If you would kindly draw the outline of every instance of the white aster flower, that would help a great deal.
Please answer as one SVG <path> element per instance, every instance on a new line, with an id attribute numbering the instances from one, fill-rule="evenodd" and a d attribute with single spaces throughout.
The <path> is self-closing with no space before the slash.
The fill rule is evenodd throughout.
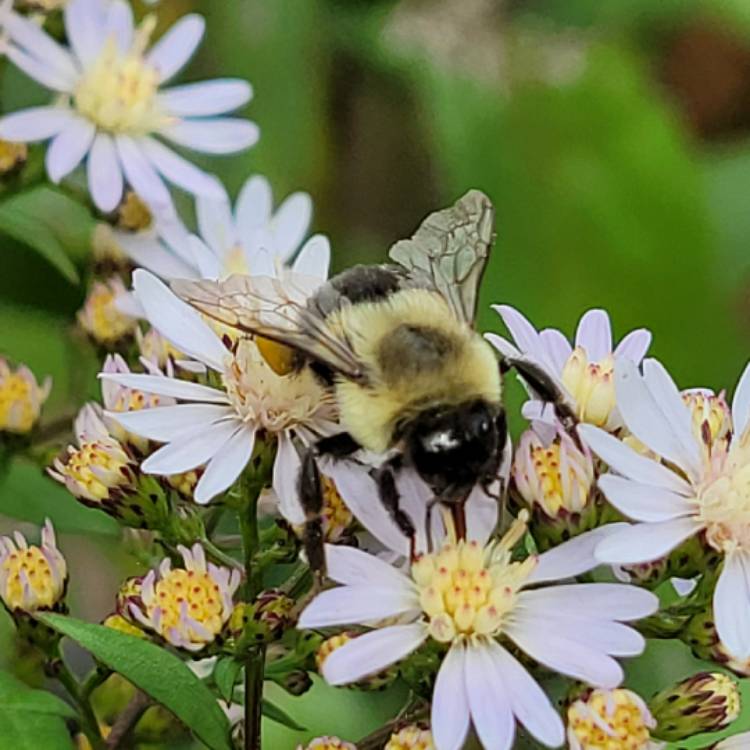
<path id="1" fill-rule="evenodd" d="M 596 530 L 582 535 L 546 553 L 516 562 L 510 554 L 525 531 L 524 521 L 517 521 L 500 542 L 489 542 L 487 533 L 457 543 L 444 537 L 432 553 L 424 552 L 404 572 L 378 558 L 356 548 L 326 545 L 329 578 L 342 585 L 319 594 L 302 613 L 298 626 L 306 629 L 361 624 L 371 629 L 336 648 L 324 661 L 321 672 L 329 683 L 337 685 L 358 681 L 408 656 L 430 638 L 448 649 L 438 674 L 432 701 L 431 726 L 436 750 L 460 750 L 472 724 L 483 746 L 489 750 L 505 750 L 512 747 L 517 719 L 539 742 L 554 748 L 564 743 L 564 724 L 545 693 L 500 639 L 508 639 L 529 656 L 550 669 L 600 687 L 615 688 L 624 676 L 613 656 L 634 656 L 644 649 L 644 638 L 621 622 L 645 617 L 657 609 L 657 600 L 652 593 L 621 584 L 574 584 L 538 587 L 594 568 L 593 548 L 607 531 Z M 426 506 L 421 502 L 421 515 L 413 516 L 416 528 L 424 528 Z M 468 527 L 476 528 L 469 503 Z M 387 537 L 387 531 L 369 528 L 376 536 Z M 402 555 L 402 543 L 392 550 Z"/>
<path id="2" fill-rule="evenodd" d="M 95 204 L 101 211 L 114 211 L 121 199 L 125 182 L 146 202 L 159 209 L 171 209 L 171 197 L 163 179 L 194 194 L 222 196 L 216 180 L 163 144 L 159 138 L 201 152 L 216 154 L 236 152 L 252 145 L 259 137 L 256 124 L 222 115 L 243 106 L 251 98 L 252 89 L 246 81 L 226 79 L 161 88 L 185 66 L 201 40 L 205 24 L 201 16 L 193 14 L 183 17 L 149 49 L 155 19 L 149 15 L 136 30 L 130 5 L 123 0 L 70 0 L 63 11 L 68 46 L 62 46 L 38 26 L 12 10 L 12 3 L 5 2 L 0 10 L 0 25 L 5 36 L 2 49 L 10 60 L 30 77 L 59 96 L 53 103 L 15 112 L 0 119 L 0 139 L 27 142 L 52 140 L 46 155 L 46 170 L 52 182 L 59 182 L 85 159 L 89 188 Z"/>
<path id="3" fill-rule="evenodd" d="M 592 309 L 583 315 L 578 325 L 574 348 L 558 329 L 545 329 L 538 332 L 520 312 L 507 305 L 497 305 L 492 308 L 499 314 L 514 339 L 514 344 L 495 334 L 486 334 L 486 338 L 503 354 L 510 357 L 526 357 L 543 369 L 568 397 L 578 419 L 610 430 L 619 426 L 613 376 L 616 361 L 627 360 L 639 365 L 651 342 L 651 333 L 645 329 L 637 329 L 625 336 L 613 351 L 610 317 L 604 310 Z M 554 411 L 547 405 L 533 399 L 523 406 L 523 416 L 535 422 L 535 426 L 545 438 L 551 438 L 555 431 L 548 426 L 554 423 Z"/>
<path id="4" fill-rule="evenodd" d="M 225 191 L 216 198 L 199 196 L 196 202 L 199 237 L 191 236 L 177 217 L 156 220 L 151 228 L 140 232 L 115 232 L 118 243 L 134 262 L 165 279 L 178 278 L 225 278 L 233 273 L 261 275 L 270 273 L 269 259 L 286 264 L 296 255 L 292 268 L 299 273 L 312 275 L 322 273 L 322 278 L 327 278 L 330 249 L 327 237 L 314 235 L 300 248 L 309 228 L 312 214 L 312 203 L 308 194 L 300 192 L 289 195 L 274 212 L 271 188 L 267 178 L 256 175 L 249 178 L 241 189 L 234 210 Z"/>
<path id="5" fill-rule="evenodd" d="M 745 370 L 736 389 L 731 409 L 732 433 L 725 429 L 725 416 L 715 410 L 696 403 L 689 391 L 684 397 L 661 364 L 652 358 L 644 362 L 642 376 L 633 363 L 618 364 L 616 379 L 618 405 L 627 430 L 656 457 L 646 456 L 601 430 L 589 425 L 579 425 L 580 435 L 614 472 L 601 477 L 598 484 L 612 505 L 638 523 L 611 536 L 601 543 L 596 554 L 604 563 L 637 564 L 662 558 L 688 538 L 701 534 L 707 545 L 725 558 L 714 594 L 713 605 L 718 634 L 726 649 L 740 660 L 750 658 L 750 366 Z M 695 420 L 697 406 L 705 416 L 703 421 Z"/>
<path id="6" fill-rule="evenodd" d="M 228 488 L 237 479 L 252 455 L 256 432 L 261 429 L 276 439 L 278 447 L 273 474 L 273 488 L 279 498 L 281 512 L 294 525 L 305 521 L 297 496 L 296 481 L 301 462 L 292 438 L 309 443 L 317 436 L 335 432 L 335 408 L 328 394 L 308 369 L 282 376 L 275 373 L 253 341 L 244 337 L 229 345 L 206 323 L 198 312 L 179 299 L 160 281 L 141 268 L 133 274 L 135 293 L 150 323 L 178 349 L 203 364 L 221 379 L 222 387 L 217 388 L 169 377 L 135 374 L 101 373 L 102 379 L 144 392 L 174 398 L 181 402 L 176 405 L 130 412 L 107 412 L 107 416 L 117 421 L 128 431 L 166 444 L 146 459 L 140 468 L 146 473 L 161 475 L 178 474 L 206 464 L 206 468 L 195 490 L 195 502 L 205 503 Z M 320 278 L 289 275 L 298 294 L 308 295 L 320 284 Z M 282 282 L 268 278 L 269 284 Z"/>

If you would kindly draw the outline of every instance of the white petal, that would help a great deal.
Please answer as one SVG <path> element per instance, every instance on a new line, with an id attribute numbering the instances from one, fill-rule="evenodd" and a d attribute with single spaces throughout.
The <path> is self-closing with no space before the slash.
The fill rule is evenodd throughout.
<path id="1" fill-rule="evenodd" d="M 301 468 L 301 462 L 300 457 L 288 433 L 284 432 L 278 434 L 278 446 L 273 469 L 272 486 L 279 500 L 279 509 L 283 517 L 291 524 L 296 525 L 305 523 L 305 515 L 300 502 L 298 488 L 298 480 Z"/>
<path id="2" fill-rule="evenodd" d="M 598 485 L 610 503 L 628 517 L 638 521 L 655 522 L 664 521 L 693 514 L 695 509 L 684 497 L 665 489 L 632 481 L 628 479 L 610 474 L 599 477 Z"/>
<path id="3" fill-rule="evenodd" d="M 233 410 L 229 406 L 209 404 L 181 404 L 173 406 L 156 407 L 127 412 L 106 412 L 107 417 L 114 420 L 130 432 L 155 441 L 168 442 L 177 439 L 201 425 L 207 426 L 233 415 Z"/>
<path id="4" fill-rule="evenodd" d="M 177 257 L 152 235 L 146 236 L 136 233 L 115 231 L 115 235 L 120 246 L 135 264 L 153 272 L 162 278 L 168 279 L 179 278 L 197 278 L 196 269 Z M 141 310 L 141 317 L 145 317 L 145 313 L 139 303 Z"/>
<path id="5" fill-rule="evenodd" d="M 159 70 L 159 81 L 164 82 L 173 76 L 185 66 L 194 53 L 202 38 L 205 28 L 205 22 L 202 16 L 195 14 L 190 14 L 183 17 L 172 26 L 158 41 L 149 52 L 146 58 L 147 63 Z"/>
<path id="6" fill-rule="evenodd" d="M 204 120 L 186 120 L 165 127 L 159 131 L 165 137 L 179 145 L 201 152 L 212 154 L 228 154 L 235 153 L 250 147 L 256 143 L 259 137 L 259 128 L 254 122 L 233 118 L 211 118 Z"/>
<path id="7" fill-rule="evenodd" d="M 94 0 L 69 0 L 65 7 L 64 17 L 66 36 L 76 56 L 84 68 L 88 67 L 90 63 L 94 62 L 106 40 L 106 36 L 103 32 L 105 21 L 105 14 L 106 6 Z"/>
<path id="8" fill-rule="evenodd" d="M 222 274 L 223 269 L 218 257 L 199 237 L 191 234 L 188 244 L 189 249 L 193 257 L 194 263 L 197 267 L 201 278 L 212 279 L 218 279 Z"/>
<path id="9" fill-rule="evenodd" d="M 383 586 L 362 585 L 360 586 L 341 586 L 320 592 L 300 615 L 299 628 L 315 628 L 363 623 L 397 616 L 420 608 L 415 593 Z"/>
<path id="10" fill-rule="evenodd" d="M 111 0 L 108 11 L 105 23 L 106 35 L 108 37 L 112 36 L 116 41 L 121 53 L 125 53 L 129 51 L 132 45 L 134 32 L 133 13 L 130 5 L 123 0 Z"/>
<path id="11" fill-rule="evenodd" d="M 626 523 L 616 523 L 603 526 L 581 534 L 541 554 L 537 560 L 537 564 L 527 580 L 527 584 L 537 583 L 573 577 L 589 571 L 601 564 L 595 556 L 594 552 L 597 546 L 603 539 L 619 530 L 627 527 Z"/>
<path id="12" fill-rule="evenodd" d="M 518 720 L 535 738 L 548 747 L 559 747 L 564 741 L 564 725 L 560 716 L 541 687 L 512 655 L 493 641 L 492 657 L 496 667 L 505 683 L 507 695 L 510 701 L 512 710 Z"/>
<path id="13" fill-rule="evenodd" d="M 167 377 L 141 374 L 124 374 L 100 373 L 99 377 L 103 380 L 107 380 L 131 388 L 141 390 L 148 393 L 173 397 L 179 399 L 211 403 L 226 404 L 228 399 L 225 393 L 219 390 L 199 384 Z"/>
<path id="14" fill-rule="evenodd" d="M 464 673 L 465 685 L 472 721 L 478 736 L 484 748 L 491 748 L 495 750 L 509 750 L 512 746 L 515 733 L 515 721 L 510 706 L 510 698 L 504 682 L 491 657 L 493 640 L 486 645 L 468 644 L 465 653 Z"/>
<path id="15" fill-rule="evenodd" d="M 70 94 L 74 87 L 67 76 L 46 61 L 26 52 L 18 47 L 9 44 L 5 49 L 5 53 L 8 59 L 28 76 L 47 88 L 65 94 Z"/>
<path id="16" fill-rule="evenodd" d="M 160 92 L 158 99 L 160 106 L 172 116 L 184 117 L 212 116 L 232 111 L 246 104 L 252 98 L 252 88 L 248 82 L 238 79 L 216 79 L 209 81 L 187 84 L 167 89 Z"/>
<path id="17" fill-rule="evenodd" d="M 608 655 L 558 634 L 550 624 L 525 621 L 518 623 L 514 619 L 508 622 L 506 633 L 522 650 L 538 662 L 559 673 L 587 682 L 593 686 L 607 688 L 613 688 L 620 684 L 623 678 L 623 672 L 618 663 Z"/>
<path id="18" fill-rule="evenodd" d="M 750 732 L 744 732 L 724 739 L 715 746 L 715 750 L 747 750 L 750 746 Z"/>
<path id="19" fill-rule="evenodd" d="M 654 460 L 640 455 L 631 448 L 603 430 L 592 425 L 580 424 L 577 429 L 580 436 L 594 452 L 608 464 L 611 469 L 635 481 L 659 487 L 687 496 L 692 496 L 692 491 L 690 485 L 675 473 Z"/>
<path id="20" fill-rule="evenodd" d="M 615 564 L 638 564 L 657 560 L 672 551 L 682 542 L 700 531 L 702 525 L 692 518 L 679 518 L 661 522 L 636 524 L 623 529 L 601 541 L 595 551 L 596 557 L 604 563 Z"/>
<path id="21" fill-rule="evenodd" d="M 742 436 L 746 429 L 750 418 L 750 362 L 743 372 L 736 388 L 732 402 L 732 420 L 735 433 L 738 436 Z"/>
<path id="22" fill-rule="evenodd" d="M 308 230 L 312 216 L 312 200 L 307 193 L 297 192 L 286 198 L 273 216 L 270 228 L 274 238 L 274 250 L 285 260 L 290 257 L 299 246 Z"/>
<path id="23" fill-rule="evenodd" d="M 610 583 L 586 583 L 554 586 L 530 591 L 522 591 L 519 595 L 519 606 L 529 606 L 538 611 L 546 611 L 553 615 L 558 612 L 574 613 L 579 616 L 596 618 L 604 616 L 613 620 L 627 621 L 640 619 L 654 613 L 658 608 L 658 598 L 650 592 L 633 586 Z"/>
<path id="24" fill-rule="evenodd" d="M 237 420 L 225 420 L 183 435 L 181 439 L 176 440 L 162 447 L 148 457 L 140 467 L 144 472 L 162 475 L 169 475 L 191 470 L 201 465 L 221 452 L 240 424 Z"/>
<path id="25" fill-rule="evenodd" d="M 206 504 L 213 498 L 230 487 L 244 470 L 252 454 L 255 440 L 255 431 L 243 425 L 235 433 L 224 446 L 219 454 L 215 455 L 209 462 L 195 489 L 194 496 L 195 501 L 200 504 Z"/>
<path id="26" fill-rule="evenodd" d="M 143 138 L 140 143 L 144 155 L 168 181 L 192 194 L 213 197 L 221 197 L 225 191 L 215 176 L 207 173 L 162 144 L 152 138 Z"/>
<path id="27" fill-rule="evenodd" d="M 196 202 L 196 211 L 198 226 L 202 240 L 221 258 L 232 249 L 238 240 L 236 236 L 229 198 L 224 191 L 224 195 L 213 198 L 200 196 Z"/>
<path id="28" fill-rule="evenodd" d="M 470 713 L 465 684 L 465 647 L 460 644 L 452 647 L 448 652 L 442 663 L 434 687 L 431 714 L 431 728 L 434 739 L 435 746 L 441 750 L 461 750 L 468 734 L 470 723 Z"/>
<path id="29" fill-rule="evenodd" d="M 62 132 L 75 118 L 74 113 L 68 108 L 49 106 L 40 106 L 26 109 L 3 116 L 0 120 L 0 138 L 14 142 L 33 142 L 46 140 Z"/>
<path id="30" fill-rule="evenodd" d="M 339 583 L 355 586 L 370 585 L 384 587 L 402 591 L 407 594 L 414 591 L 414 586 L 410 579 L 392 565 L 387 563 L 375 556 L 353 547 L 327 544 L 326 551 L 327 572 L 330 579 Z"/>
<path id="31" fill-rule="evenodd" d="M 121 199 L 123 190 L 123 177 L 113 140 L 106 133 L 99 133 L 95 138 L 87 162 L 88 182 L 90 191 L 95 204 L 103 212 L 113 211 L 118 205 Z"/>
<path id="32" fill-rule="evenodd" d="M 567 338 L 558 329 L 544 329 L 539 334 L 541 342 L 547 353 L 548 358 L 554 366 L 556 371 L 561 373 L 567 361 L 572 353 L 572 348 Z"/>
<path id="33" fill-rule="evenodd" d="M 142 269 L 137 269 L 133 274 L 133 282 L 135 293 L 144 309 L 151 324 L 155 328 L 181 351 L 200 361 L 219 372 L 223 371 L 228 352 L 219 337 L 205 322 L 197 311 L 181 300 L 162 282 L 152 274 Z"/>
<path id="34" fill-rule="evenodd" d="M 477 483 L 470 493 L 464 506 L 468 538 L 483 544 L 487 543 L 497 525 L 500 509 L 497 497 L 492 497 L 486 493 L 481 485 Z M 490 490 L 495 491 L 500 487 L 496 482 Z"/>
<path id="35" fill-rule="evenodd" d="M 616 348 L 614 353 L 616 358 L 622 357 L 633 361 L 636 365 L 640 364 L 648 349 L 651 343 L 652 337 L 651 332 L 645 329 L 637 329 L 626 335 L 620 342 Z"/>
<path id="36" fill-rule="evenodd" d="M 292 268 L 297 273 L 318 278 L 322 282 L 328 278 L 331 252 L 329 239 L 323 235 L 317 234 L 307 240 L 295 259 Z"/>
<path id="37" fill-rule="evenodd" d="M 52 182 L 57 183 L 74 170 L 87 154 L 94 139 L 95 129 L 94 125 L 88 121 L 81 118 L 76 118 L 69 123 L 52 141 L 46 153 L 46 167 L 49 178 Z"/>
<path id="38" fill-rule="evenodd" d="M 264 176 L 256 175 L 249 178 L 244 184 L 237 199 L 236 212 L 236 221 L 240 238 L 244 241 L 256 230 L 264 227 L 270 222 L 272 211 L 272 191 L 268 181 Z"/>
<path id="39" fill-rule="evenodd" d="M 325 659 L 322 669 L 324 678 L 332 685 L 346 684 L 378 672 L 406 656 L 418 648 L 426 638 L 427 634 L 421 623 L 388 627 L 370 632 L 353 639 L 338 648 Z"/>
<path id="40" fill-rule="evenodd" d="M 549 365 L 545 348 L 540 340 L 538 332 L 528 320 L 516 309 L 507 305 L 495 305 L 491 307 L 501 316 L 506 327 L 513 337 L 515 343 L 521 352 L 531 356 L 541 363 Z"/>
<path id="41" fill-rule="evenodd" d="M 750 657 L 750 589 L 748 577 L 750 573 L 750 561 L 745 553 L 737 552 L 725 557 L 724 566 L 717 583 L 713 600 L 714 616 L 718 635 L 723 645 L 736 660 L 745 661 Z"/>
<path id="42" fill-rule="evenodd" d="M 519 349 L 504 338 L 494 333 L 485 333 L 483 337 L 505 357 L 511 358 L 515 358 L 523 356 Z"/>
<path id="43" fill-rule="evenodd" d="M 154 167 L 145 154 L 142 147 L 142 142 L 125 135 L 119 135 L 116 139 L 116 146 L 119 157 L 126 179 L 141 199 L 158 210 L 168 210 L 172 205 L 171 197 L 164 183 Z"/>
<path id="44" fill-rule="evenodd" d="M 603 359 L 612 352 L 612 341 L 611 326 L 608 314 L 602 309 L 593 309 L 588 311 L 582 316 L 577 329 L 575 342 L 577 347 L 581 347 L 585 349 L 589 360 L 597 362 Z"/>

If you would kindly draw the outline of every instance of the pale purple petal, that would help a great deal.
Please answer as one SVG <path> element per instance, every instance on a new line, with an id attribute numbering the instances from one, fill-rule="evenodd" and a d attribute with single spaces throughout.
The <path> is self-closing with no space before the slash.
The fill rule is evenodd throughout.
<path id="1" fill-rule="evenodd" d="M 431 714 L 431 728 L 435 744 L 441 750 L 461 750 L 468 734 L 470 723 L 470 711 L 465 685 L 465 645 L 456 643 L 448 652 L 442 663 L 434 687 Z"/>
<path id="2" fill-rule="evenodd" d="M 270 228 L 274 238 L 274 248 L 283 260 L 287 260 L 299 246 L 308 230 L 312 216 L 312 200 L 307 193 L 297 192 L 286 198 L 274 214 L 270 224 Z"/>
<path id="3" fill-rule="evenodd" d="M 369 584 L 357 586 L 340 586 L 320 592 L 303 611 L 297 624 L 301 628 L 316 628 L 364 623 L 393 617 L 407 613 L 419 608 L 418 600 L 414 592 Z"/>
<path id="4" fill-rule="evenodd" d="M 748 364 L 742 374 L 736 388 L 732 402 L 732 420 L 735 434 L 741 437 L 747 428 L 750 417 L 750 364 Z"/>
<path id="5" fill-rule="evenodd" d="M 202 38 L 205 28 L 205 22 L 202 16 L 195 14 L 190 14 L 183 17 L 178 21 L 159 39 L 146 56 L 146 62 L 159 71 L 159 79 L 162 83 L 172 77 L 184 67 L 193 55 Z"/>
<path id="6" fill-rule="evenodd" d="M 650 562 L 658 559 L 669 553 L 685 540 L 699 532 L 703 525 L 693 518 L 679 518 L 655 523 L 641 523 L 630 526 L 606 538 L 597 546 L 595 554 L 603 563 L 628 565 Z"/>
<path id="7" fill-rule="evenodd" d="M 40 106 L 26 109 L 3 116 L 0 120 L 0 138 L 13 142 L 24 142 L 28 143 L 47 140 L 59 134 L 75 120 L 75 116 L 71 109 L 54 106 Z"/>
<path id="8" fill-rule="evenodd" d="M 69 77 L 46 61 L 26 52 L 16 46 L 10 45 L 5 50 L 6 57 L 28 76 L 47 88 L 65 94 L 71 93 L 76 83 L 71 83 Z"/>
<path id="9" fill-rule="evenodd" d="M 604 616 L 613 620 L 630 621 L 649 616 L 658 609 L 658 598 L 652 593 L 638 587 L 612 583 L 586 583 L 564 585 L 525 591 L 519 593 L 519 607 L 529 607 L 538 612 L 547 612 L 551 615 L 558 613 L 571 613 L 583 617 L 600 618 Z"/>
<path id="10" fill-rule="evenodd" d="M 128 374 L 100 373 L 99 377 L 103 380 L 107 380 L 131 388 L 154 394 L 173 397 L 179 399 L 203 402 L 224 404 L 228 403 L 228 398 L 225 392 L 204 385 L 162 376 L 139 374 Z"/>
<path id="11" fill-rule="evenodd" d="M 312 276 L 321 280 L 321 282 L 325 281 L 328 277 L 331 253 L 329 239 L 323 235 L 317 234 L 306 241 L 295 259 L 292 267 L 295 273 Z"/>
<path id="12" fill-rule="evenodd" d="M 647 351 L 650 346 L 652 338 L 651 332 L 646 329 L 637 329 L 627 334 L 619 343 L 614 352 L 616 358 L 624 358 L 633 361 L 636 365 L 640 364 Z"/>
<path id="13" fill-rule="evenodd" d="M 135 264 L 151 271 L 164 279 L 183 278 L 198 278 L 194 267 L 188 264 L 168 250 L 154 235 L 144 236 L 137 233 L 123 232 L 116 232 L 117 242 L 127 255 L 133 260 Z M 141 313 L 140 317 L 145 317 L 145 312 L 140 305 Z"/>
<path id="14" fill-rule="evenodd" d="M 142 147 L 142 139 L 136 140 L 126 135 L 117 135 L 116 140 L 116 146 L 119 157 L 126 179 L 140 198 L 158 210 L 168 210 L 172 205 L 171 197 L 163 181 L 150 161 L 146 156 Z"/>
<path id="15" fill-rule="evenodd" d="M 217 115 L 232 111 L 246 104 L 252 98 L 252 87 L 247 81 L 236 79 L 217 79 L 208 81 L 186 84 L 163 90 L 159 93 L 158 100 L 163 109 L 171 115 L 181 117 L 200 117 Z"/>
<path id="16" fill-rule="evenodd" d="M 515 345 L 512 344 L 504 338 L 494 333 L 485 333 L 484 338 L 505 357 L 510 358 L 517 358 L 522 356 L 522 354 Z"/>
<path id="17" fill-rule="evenodd" d="M 750 658 L 750 561 L 747 553 L 737 552 L 726 556 L 723 567 L 714 592 L 713 603 L 714 616 L 717 632 L 722 644 L 735 659 L 743 662 Z"/>
<path id="18" fill-rule="evenodd" d="M 230 355 L 219 337 L 194 308 L 180 299 L 158 278 L 144 269 L 137 269 L 133 274 L 133 284 L 135 293 L 144 309 L 151 325 L 155 328 L 178 349 L 219 372 L 223 372 L 226 358 Z"/>
<path id="19" fill-rule="evenodd" d="M 272 213 L 272 193 L 270 184 L 266 178 L 259 175 L 251 176 L 244 184 L 238 198 L 235 212 L 238 231 L 242 240 L 246 241 L 255 230 L 265 227 L 270 221 Z"/>
<path id="20" fill-rule="evenodd" d="M 248 463 L 252 454 L 255 440 L 255 430 L 243 424 L 228 441 L 219 453 L 214 456 L 208 463 L 204 472 L 195 489 L 194 498 L 197 503 L 204 504 L 233 485 Z"/>
<path id="21" fill-rule="evenodd" d="M 48 176 L 52 182 L 57 183 L 74 170 L 87 154 L 92 144 L 95 133 L 95 128 L 93 124 L 81 118 L 75 118 L 51 141 L 46 154 L 46 167 Z"/>
<path id="22" fill-rule="evenodd" d="M 207 427 L 214 423 L 233 416 L 234 412 L 230 406 L 209 404 L 178 404 L 180 405 L 157 407 L 126 412 L 105 412 L 106 416 L 115 421 L 128 431 L 140 436 L 160 442 L 167 442 L 178 439 L 186 433 L 202 425 Z"/>
<path id="23" fill-rule="evenodd" d="M 350 683 L 379 672 L 417 649 L 428 636 L 423 624 L 410 624 L 408 625 L 397 625 L 373 631 L 357 637 L 339 647 L 325 659 L 322 669 L 323 676 L 330 684 L 335 685 Z"/>
<path id="24" fill-rule="evenodd" d="M 218 279 L 222 274 L 223 270 L 222 265 L 217 256 L 198 236 L 191 235 L 188 242 L 188 246 L 193 258 L 194 263 L 197 267 L 201 278 L 212 279 Z"/>
<path id="25" fill-rule="evenodd" d="M 103 212 L 113 211 L 119 205 L 123 191 L 123 178 L 114 143 L 110 136 L 104 133 L 99 133 L 95 138 L 87 162 L 88 185 L 95 205 Z"/>
<path id="26" fill-rule="evenodd" d="M 554 366 L 556 372 L 561 373 L 567 361 L 572 353 L 572 348 L 567 338 L 558 329 L 544 329 L 539 334 L 540 340 L 547 353 L 548 359 Z"/>
<path id="27" fill-rule="evenodd" d="M 589 361 L 599 362 L 612 352 L 612 337 L 610 320 L 606 311 L 599 309 L 593 309 L 588 311 L 582 316 L 577 329 L 575 343 L 577 347 L 581 347 L 586 351 Z"/>
<path id="28" fill-rule="evenodd" d="M 272 486 L 279 500 L 279 509 L 283 517 L 291 524 L 298 525 L 305 522 L 305 515 L 299 498 L 298 483 L 301 467 L 301 461 L 299 455 L 290 435 L 286 432 L 280 432 L 277 441 L 278 446 L 273 469 Z"/>
<path id="29" fill-rule="evenodd" d="M 88 67 L 98 56 L 103 45 L 106 41 L 106 36 L 103 32 L 106 19 L 106 6 L 96 0 L 69 0 L 64 9 L 64 19 L 66 36 L 76 56 L 84 68 Z"/>
<path id="30" fill-rule="evenodd" d="M 610 503 L 628 517 L 637 521 L 656 522 L 665 521 L 693 514 L 696 509 L 686 498 L 663 488 L 657 487 L 636 482 L 612 474 L 608 474 L 599 478 L 598 485 Z"/>
<path id="31" fill-rule="evenodd" d="M 416 607 L 418 605 L 414 585 L 411 580 L 392 565 L 368 553 L 353 547 L 341 545 L 326 544 L 326 551 L 327 573 L 330 579 L 338 583 L 355 586 L 374 585 L 413 595 Z"/>
<path id="32" fill-rule="evenodd" d="M 690 485 L 675 472 L 668 469 L 660 463 L 639 454 L 634 450 L 605 431 L 592 425 L 580 424 L 577 428 L 579 434 L 586 444 L 616 472 L 636 481 L 662 488 L 687 496 L 693 495 Z"/>
<path id="33" fill-rule="evenodd" d="M 202 239 L 221 260 L 238 241 L 235 230 L 231 207 L 228 196 L 225 191 L 223 195 L 212 198 L 200 196 L 196 202 L 196 213 L 199 231 Z"/>
<path id="34" fill-rule="evenodd" d="M 131 48 L 133 43 L 134 25 L 132 7 L 124 0 L 111 0 L 108 10 L 105 22 L 105 36 L 114 38 L 121 53 L 127 53 Z"/>
<path id="35" fill-rule="evenodd" d="M 499 314 L 508 330 L 511 334 L 517 346 L 522 353 L 527 354 L 541 362 L 546 363 L 546 353 L 543 348 L 537 331 L 529 321 L 516 309 L 507 305 L 495 305 L 491 307 Z"/>
<path id="36" fill-rule="evenodd" d="M 232 154 L 250 147 L 257 142 L 260 132 L 258 126 L 252 122 L 235 118 L 211 118 L 204 120 L 185 120 L 172 125 L 165 126 L 158 132 L 166 138 L 180 145 L 200 152 L 212 154 Z"/>
<path id="37" fill-rule="evenodd" d="M 497 525 L 500 509 L 497 497 L 492 497 L 485 492 L 481 484 L 477 484 L 472 490 L 465 505 L 465 512 L 468 538 L 477 541 L 482 544 L 486 544 Z M 490 489 L 496 493 L 499 489 L 499 482 L 495 482 Z"/>

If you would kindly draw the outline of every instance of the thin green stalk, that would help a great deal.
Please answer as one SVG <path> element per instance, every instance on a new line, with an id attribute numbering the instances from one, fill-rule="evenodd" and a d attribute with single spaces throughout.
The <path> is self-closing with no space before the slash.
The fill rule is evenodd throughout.
<path id="1" fill-rule="evenodd" d="M 80 712 L 81 729 L 88 739 L 94 750 L 106 750 L 106 746 L 100 732 L 98 722 L 88 699 L 84 694 L 78 682 L 61 657 L 56 665 L 56 677 L 65 688 L 78 707 Z"/>

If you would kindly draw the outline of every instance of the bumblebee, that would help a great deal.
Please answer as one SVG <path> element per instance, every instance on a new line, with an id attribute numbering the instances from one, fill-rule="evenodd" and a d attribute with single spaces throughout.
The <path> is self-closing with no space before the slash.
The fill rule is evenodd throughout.
<path id="1" fill-rule="evenodd" d="M 560 393 L 543 371 L 527 360 L 502 360 L 474 327 L 479 287 L 494 239 L 494 209 L 486 194 L 472 189 L 451 207 L 428 215 L 412 238 L 397 242 L 389 251 L 390 264 L 353 267 L 335 276 L 312 292 L 302 283 L 257 276 L 233 276 L 224 281 L 176 281 L 171 284 L 177 294 L 207 316 L 242 333 L 282 344 L 295 352 L 295 367 L 310 367 L 334 394 L 343 431 L 304 448 L 297 490 L 308 520 L 304 540 L 312 569 L 325 570 L 321 528 L 322 491 L 317 459 L 326 456 L 339 460 L 352 456 L 361 449 L 387 457 L 372 473 L 381 501 L 414 548 L 415 530 L 411 519 L 400 509 L 396 477 L 405 468 L 413 468 L 434 494 L 434 503 L 450 508 L 458 538 L 465 537 L 464 503 L 477 483 L 489 492 L 504 462 L 509 463 L 510 444 L 502 400 L 502 374 L 514 365 L 532 390 L 548 401 L 559 401 Z"/>

